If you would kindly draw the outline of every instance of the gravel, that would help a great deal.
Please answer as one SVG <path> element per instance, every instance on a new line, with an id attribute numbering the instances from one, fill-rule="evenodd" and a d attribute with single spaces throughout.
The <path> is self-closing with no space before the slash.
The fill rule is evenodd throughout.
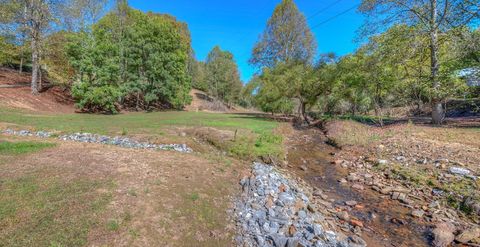
<path id="1" fill-rule="evenodd" d="M 287 178 L 274 168 L 270 166 L 260 163 L 253 163 L 252 176 L 243 178 L 240 182 L 243 189 L 243 193 L 240 199 L 236 202 L 235 211 L 235 216 L 237 228 L 239 233 L 236 238 L 238 246 L 257 246 L 274 247 L 297 246 L 331 247 L 336 246 L 365 246 L 357 239 L 349 238 L 323 228 L 321 223 L 325 218 L 318 212 L 309 210 L 310 200 L 301 189 L 295 181 Z"/>
<path id="2" fill-rule="evenodd" d="M 64 141 L 70 141 L 88 143 L 94 143 L 110 145 L 118 146 L 126 148 L 140 149 L 159 150 L 172 150 L 180 152 L 189 153 L 193 151 L 185 144 L 153 144 L 145 142 L 141 142 L 125 137 L 118 137 L 120 136 L 113 137 L 107 136 L 88 133 L 74 133 L 58 136 L 57 139 Z M 44 131 L 33 132 L 26 130 L 18 130 L 7 129 L 2 132 L 5 134 L 21 136 L 34 136 L 44 138 L 57 137 L 53 133 Z"/>

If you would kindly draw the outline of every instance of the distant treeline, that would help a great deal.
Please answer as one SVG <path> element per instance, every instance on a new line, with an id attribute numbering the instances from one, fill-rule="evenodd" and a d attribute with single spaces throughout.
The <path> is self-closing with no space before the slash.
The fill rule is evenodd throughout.
<path id="1" fill-rule="evenodd" d="M 291 114 L 295 111 L 308 122 L 306 111 L 328 114 L 367 114 L 372 110 L 378 115 L 382 115 L 382 109 L 389 107 L 415 107 L 420 108 L 424 105 L 430 106 L 433 122 L 438 124 L 443 121 L 446 100 L 453 97 L 478 97 L 479 90 L 466 85 L 466 78 L 480 72 L 480 31 L 475 25 L 480 18 L 480 7 L 477 1 L 414 0 L 402 5 L 402 1 L 362 1 L 358 11 L 366 15 L 366 22 L 360 30 L 358 38 L 362 45 L 353 53 L 339 58 L 334 54 L 323 54 L 316 56 L 316 43 L 305 17 L 298 9 L 293 0 L 283 0 L 275 9 L 260 39 L 254 48 L 251 63 L 257 66 L 259 72 L 246 86 L 245 92 L 250 96 L 250 101 L 265 111 L 276 113 Z"/>

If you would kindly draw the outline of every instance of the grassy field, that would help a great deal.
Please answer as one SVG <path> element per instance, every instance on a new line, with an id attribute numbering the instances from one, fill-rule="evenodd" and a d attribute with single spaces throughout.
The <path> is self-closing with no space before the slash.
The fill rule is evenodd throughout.
<path id="1" fill-rule="evenodd" d="M 225 129 L 247 129 L 257 133 L 261 133 L 266 131 L 270 131 L 277 126 L 276 122 L 250 115 L 206 113 L 202 112 L 163 112 L 141 113 L 133 113 L 114 115 L 72 114 L 47 114 L 33 113 L 17 110 L 4 108 L 0 108 L 0 122 L 22 125 L 23 126 L 30 126 L 38 130 L 54 130 L 71 133 L 72 132 L 88 132 L 102 134 L 121 134 L 126 131 L 129 134 L 162 134 L 164 129 L 173 126 L 198 127 L 204 126 Z"/>
<path id="2" fill-rule="evenodd" d="M 281 144 L 282 140 L 280 136 L 274 134 L 273 130 L 278 126 L 277 122 L 254 115 L 242 114 L 225 114 L 198 112 L 163 112 L 141 113 L 131 113 L 115 115 L 69 114 L 50 114 L 29 112 L 0 107 L 0 124 L 12 125 L 16 128 L 27 128 L 37 130 L 57 131 L 63 133 L 85 132 L 109 135 L 140 135 L 150 137 L 162 137 L 160 142 L 189 142 L 182 138 L 174 131 L 207 128 L 213 128 L 207 136 L 203 135 L 208 142 L 227 152 L 233 156 L 244 159 L 253 159 L 260 156 L 267 156 L 280 157 L 282 152 Z M 213 137 L 216 130 L 230 131 L 229 140 L 222 140 L 226 137 Z M 196 131 L 189 131 L 196 134 Z"/>

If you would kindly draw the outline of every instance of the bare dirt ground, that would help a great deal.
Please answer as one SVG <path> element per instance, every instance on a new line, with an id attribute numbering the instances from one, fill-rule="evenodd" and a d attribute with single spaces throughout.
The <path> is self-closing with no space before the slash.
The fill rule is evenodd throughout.
<path id="1" fill-rule="evenodd" d="M 208 154 L 188 154 L 173 152 L 134 150 L 101 145 L 58 142 L 58 146 L 36 153 L 12 157 L 0 156 L 0 178 L 4 181 L 16 181 L 27 176 L 49 179 L 55 178 L 63 183 L 82 180 L 92 181 L 109 185 L 88 191 L 92 200 L 103 195 L 109 195 L 107 208 L 96 215 L 97 222 L 88 229 L 85 245 L 95 246 L 232 246 L 233 229 L 228 215 L 231 199 L 237 192 L 238 178 L 246 166 L 234 160 Z M 2 241 L 14 241 L 12 233 L 17 233 L 22 224 L 28 224 L 30 218 L 27 216 L 15 224 L 6 224 L 0 232 Z M 82 203 L 72 201 L 75 212 L 70 212 L 64 208 L 55 213 L 60 219 L 64 213 L 69 217 L 76 217 L 76 213 L 82 210 Z M 3 140 L 17 141 L 17 138 L 2 136 Z M 27 215 L 36 212 L 24 209 Z"/>
<path id="2" fill-rule="evenodd" d="M 18 71 L 4 68 L 0 68 L 0 104 L 5 107 L 10 107 L 29 110 L 32 111 L 66 113 L 72 113 L 76 110 L 73 105 L 73 101 L 69 96 L 68 92 L 59 87 L 53 87 L 48 86 L 45 91 L 39 95 L 35 96 L 31 94 L 30 85 L 31 76 L 27 73 L 18 74 Z"/>

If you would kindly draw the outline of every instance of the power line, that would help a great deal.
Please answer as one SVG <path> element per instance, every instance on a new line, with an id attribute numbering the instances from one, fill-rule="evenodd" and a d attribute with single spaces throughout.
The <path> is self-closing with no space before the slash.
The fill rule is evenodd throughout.
<path id="1" fill-rule="evenodd" d="M 312 27 L 311 29 L 314 29 L 335 19 L 345 14 L 358 7 L 358 5 L 354 5 L 356 6 L 353 6 L 348 9 L 333 16 L 327 19 Z"/>
<path id="2" fill-rule="evenodd" d="M 343 0 L 338 0 L 334 2 L 320 10 L 308 17 L 307 16 L 307 20 L 309 20 L 314 17 L 324 12 L 332 7 L 342 1 Z"/>

